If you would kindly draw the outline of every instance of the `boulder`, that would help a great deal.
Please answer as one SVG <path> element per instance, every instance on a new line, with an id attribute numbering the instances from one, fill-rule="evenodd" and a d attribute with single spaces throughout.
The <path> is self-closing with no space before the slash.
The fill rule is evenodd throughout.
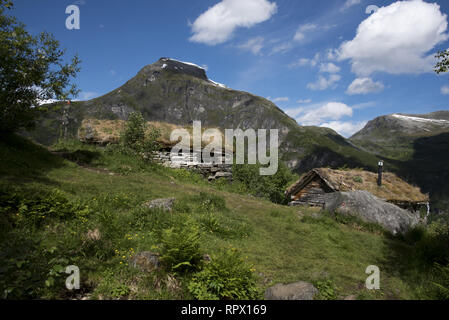
<path id="1" fill-rule="evenodd" d="M 172 211 L 173 206 L 176 199 L 174 198 L 166 198 L 164 199 L 156 199 L 146 203 L 144 205 L 151 209 L 162 209 L 166 211 Z"/>
<path id="2" fill-rule="evenodd" d="M 159 256 L 158 254 L 147 251 L 143 251 L 143 252 L 138 253 L 131 257 L 130 260 L 130 265 L 133 267 L 145 272 L 152 272 L 158 269 L 159 269 L 160 265 Z"/>
<path id="3" fill-rule="evenodd" d="M 264 296 L 266 300 L 313 300 L 315 296 L 319 293 L 318 289 L 316 288 L 310 283 L 302 281 L 297 282 L 289 284 L 277 284 L 267 289 Z"/>
<path id="4" fill-rule="evenodd" d="M 330 193 L 325 196 L 325 208 L 332 213 L 355 216 L 366 222 L 375 223 L 379 225 L 394 234 L 400 233 L 404 233 L 412 227 L 419 223 L 419 215 L 409 212 L 383 200 L 366 191 L 354 191 L 352 192 L 338 192 Z"/>
<path id="5" fill-rule="evenodd" d="M 224 172 L 220 171 L 215 174 L 215 179 L 224 178 L 232 178 L 232 173 L 228 172 Z"/>

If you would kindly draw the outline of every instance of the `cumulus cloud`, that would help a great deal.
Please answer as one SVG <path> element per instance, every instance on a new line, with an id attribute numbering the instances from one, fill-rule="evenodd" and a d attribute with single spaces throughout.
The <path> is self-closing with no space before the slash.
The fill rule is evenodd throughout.
<path id="1" fill-rule="evenodd" d="M 320 72 L 323 73 L 336 73 L 340 72 L 341 69 L 333 63 L 322 63 L 320 66 Z"/>
<path id="2" fill-rule="evenodd" d="M 262 37 L 258 37 L 250 39 L 247 42 L 239 46 L 239 48 L 252 52 L 255 55 L 259 54 L 262 49 L 264 46 L 264 38 Z"/>
<path id="3" fill-rule="evenodd" d="M 352 66 L 352 71 L 360 76 L 368 76 L 375 72 L 386 72 L 392 74 L 418 74 L 431 71 L 435 61 L 433 54 L 429 53 L 436 45 L 447 40 L 447 15 L 442 13 L 438 4 L 425 2 L 421 0 L 414 0 L 410 1 L 399 1 L 380 9 L 371 15 L 359 25 L 356 36 L 353 40 L 342 43 L 339 49 L 339 60 L 350 59 Z"/>
<path id="4" fill-rule="evenodd" d="M 330 128 L 337 132 L 341 135 L 347 138 L 351 136 L 362 129 L 367 123 L 367 121 L 354 122 L 348 121 L 344 122 L 340 121 L 332 121 L 330 122 L 321 124 L 320 126 Z"/>
<path id="5" fill-rule="evenodd" d="M 269 20 L 277 11 L 277 7 L 276 3 L 265 0 L 223 0 L 210 8 L 199 16 L 193 23 L 191 27 L 193 34 L 190 38 L 190 41 L 212 45 L 223 43 L 230 39 L 236 29 L 241 27 L 250 28 L 257 24 Z"/>
<path id="6" fill-rule="evenodd" d="M 300 108 L 294 111 L 289 115 L 293 115 L 300 125 L 319 125 L 324 122 L 331 120 L 339 120 L 343 117 L 347 116 L 351 117 L 353 114 L 353 109 L 345 104 L 338 102 L 329 102 L 322 105 L 318 105 L 310 106 L 306 108 Z"/>
<path id="7" fill-rule="evenodd" d="M 441 90 L 441 94 L 445 95 L 449 95 L 449 86 L 446 85 L 442 87 Z"/>
<path id="8" fill-rule="evenodd" d="M 364 94 L 381 92 L 384 88 L 384 84 L 380 81 L 376 82 L 374 81 L 370 78 L 357 78 L 352 82 L 348 88 L 346 93 L 350 95 Z"/>
<path id="9" fill-rule="evenodd" d="M 308 89 L 315 91 L 321 91 L 325 90 L 329 88 L 335 88 L 337 83 L 341 80 L 341 76 L 337 74 L 331 74 L 327 77 L 320 75 L 318 78 L 316 82 L 310 83 L 307 86 Z"/>
<path id="10" fill-rule="evenodd" d="M 344 121 L 344 118 L 352 117 L 354 108 L 340 102 L 327 102 L 323 103 L 319 103 L 294 109 L 287 110 L 287 114 L 294 118 L 300 125 L 309 126 L 318 126 L 331 128 L 343 136 L 348 137 L 361 129 L 366 125 L 367 121 Z"/>

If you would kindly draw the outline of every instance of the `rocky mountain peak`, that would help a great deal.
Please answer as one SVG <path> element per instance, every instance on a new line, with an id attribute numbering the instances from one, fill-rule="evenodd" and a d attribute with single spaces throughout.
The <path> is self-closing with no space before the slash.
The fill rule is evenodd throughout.
<path id="1" fill-rule="evenodd" d="M 153 64 L 148 67 L 159 69 L 158 71 L 170 71 L 178 73 L 182 73 L 191 76 L 207 81 L 209 80 L 206 73 L 205 69 L 195 64 L 188 62 L 179 61 L 174 59 L 168 58 L 163 57 Z"/>

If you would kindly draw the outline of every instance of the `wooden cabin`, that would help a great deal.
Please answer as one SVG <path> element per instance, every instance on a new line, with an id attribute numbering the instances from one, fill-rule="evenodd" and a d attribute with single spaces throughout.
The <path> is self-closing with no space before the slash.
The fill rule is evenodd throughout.
<path id="1" fill-rule="evenodd" d="M 378 186 L 377 182 L 378 174 L 361 170 L 334 170 L 326 168 L 318 168 L 310 171 L 304 175 L 285 192 L 291 206 L 300 205 L 306 205 L 324 207 L 325 203 L 325 194 L 340 191 L 348 191 L 365 190 L 386 201 L 408 210 L 417 212 L 423 209 L 429 212 L 429 196 L 422 193 L 420 189 L 407 183 L 392 173 L 388 172 L 384 173 L 382 186 Z"/>

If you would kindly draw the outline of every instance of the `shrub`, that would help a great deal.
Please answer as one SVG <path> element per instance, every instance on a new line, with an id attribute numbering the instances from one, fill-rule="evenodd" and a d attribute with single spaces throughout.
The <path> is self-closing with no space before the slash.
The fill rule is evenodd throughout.
<path id="1" fill-rule="evenodd" d="M 360 176 L 354 176 L 353 179 L 354 182 L 359 183 L 363 183 L 363 178 Z"/>
<path id="2" fill-rule="evenodd" d="M 427 231 L 426 227 L 422 225 L 419 225 L 414 227 L 407 231 L 404 235 L 404 241 L 409 244 L 413 245 L 419 242 L 426 237 L 427 233 Z"/>
<path id="3" fill-rule="evenodd" d="M 127 296 L 130 294 L 130 290 L 128 286 L 120 281 L 119 280 L 115 271 L 111 269 L 106 269 L 102 274 L 101 281 L 97 287 L 94 292 L 94 296 L 103 295 L 107 299 L 119 299 Z"/>
<path id="4" fill-rule="evenodd" d="M 160 132 L 153 127 L 148 127 L 145 120 L 140 112 L 131 113 L 123 131 L 121 134 L 120 141 L 121 145 L 127 149 L 139 153 L 145 152 L 147 153 L 151 153 L 159 148 L 159 145 L 156 140 L 160 137 Z"/>
<path id="5" fill-rule="evenodd" d="M 195 274 L 188 286 L 188 289 L 195 298 L 201 300 L 246 300 L 257 299 L 259 295 L 256 285 L 256 279 L 251 269 L 246 264 L 239 253 L 233 250 L 228 250 L 223 252 L 217 257 L 213 258 L 211 262 L 207 264 L 201 272 Z"/>
<path id="6" fill-rule="evenodd" d="M 261 165 L 250 165 L 246 164 L 233 166 L 233 178 L 235 182 L 240 183 L 245 187 L 246 191 L 252 195 L 265 198 L 275 203 L 283 204 L 286 200 L 284 193 L 289 184 L 297 178 L 284 163 L 280 162 L 279 164 L 278 171 L 273 176 L 261 176 L 259 170 Z"/>
<path id="7" fill-rule="evenodd" d="M 434 273 L 435 273 L 437 278 L 436 282 L 433 282 L 433 284 L 436 288 L 435 298 L 439 299 L 440 300 L 449 300 L 449 264 L 445 265 L 445 266 L 437 264 L 436 264 L 434 269 Z"/>
<path id="8" fill-rule="evenodd" d="M 85 215 L 88 209 L 78 204 L 70 202 L 61 191 L 56 189 L 49 192 L 43 192 L 39 193 L 22 191 L 23 192 L 0 192 L 0 198 L 1 206 L 0 213 L 8 213 L 15 223 L 23 227 L 35 227 L 39 228 L 50 220 L 67 220 L 75 217 L 78 215 Z"/>
<path id="9" fill-rule="evenodd" d="M 422 237 L 422 239 L 416 243 L 415 247 L 420 260 L 424 262 L 429 264 L 438 263 L 442 264 L 446 263 L 449 259 L 449 225 L 434 222 L 426 228 L 427 230 Z"/>
<path id="10" fill-rule="evenodd" d="M 330 279 L 325 279 L 323 280 L 319 280 L 314 283 L 315 287 L 318 289 L 319 293 L 315 298 L 315 299 L 320 300 L 336 300 L 338 297 L 338 289 L 335 285 L 333 281 Z"/>
<path id="11" fill-rule="evenodd" d="M 190 221 L 183 223 L 185 224 L 178 225 L 169 229 L 165 229 L 162 233 L 161 240 L 160 259 L 163 265 L 170 271 L 178 273 L 185 273 L 189 271 L 194 271 L 198 269 L 202 260 L 202 253 L 200 247 L 200 235 L 198 227 Z"/>

